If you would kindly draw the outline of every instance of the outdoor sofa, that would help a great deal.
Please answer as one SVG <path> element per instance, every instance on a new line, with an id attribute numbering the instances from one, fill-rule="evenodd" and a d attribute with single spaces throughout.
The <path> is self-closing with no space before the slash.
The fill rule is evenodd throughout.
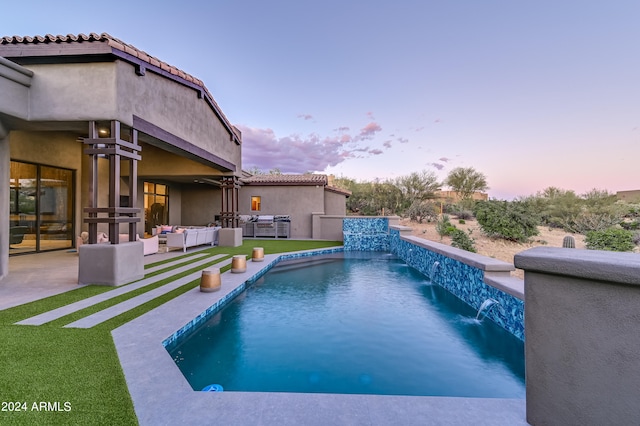
<path id="1" fill-rule="evenodd" d="M 218 232 L 221 227 L 189 227 L 187 228 L 177 227 L 174 231 L 163 234 L 166 239 L 166 245 L 167 249 L 176 248 L 181 248 L 185 253 L 187 248 L 202 245 L 208 245 L 212 246 L 217 244 L 218 240 Z"/>

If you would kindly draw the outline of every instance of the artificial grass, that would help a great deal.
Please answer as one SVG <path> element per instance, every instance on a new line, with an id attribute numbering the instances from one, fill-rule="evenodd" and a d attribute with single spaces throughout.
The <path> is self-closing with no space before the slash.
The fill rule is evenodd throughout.
<path id="1" fill-rule="evenodd" d="M 76 318 L 76 313 L 41 326 L 18 326 L 13 323 L 30 317 L 112 289 L 100 286 L 89 286 L 5 310 L 0 312 L 0 340 L 3 344 L 0 354 L 0 402 L 26 402 L 26 411 L 0 411 L 0 424 L 17 425 L 45 424 L 50 425 L 134 425 L 138 423 L 111 335 L 112 330 L 197 286 L 197 279 L 94 327 L 89 329 L 66 329 L 61 326 L 111 305 L 118 303 L 167 283 L 170 279 L 128 293 L 113 299 L 119 301 L 93 309 L 88 308 Z M 223 253 L 230 255 L 243 254 L 250 256 L 253 247 L 264 247 L 266 254 L 330 247 L 342 244 L 334 241 L 246 240 L 241 247 L 216 247 L 205 250 L 213 255 Z M 42 402 L 53 411 L 36 411 Z M 157 262 L 146 267 L 161 265 L 166 262 Z M 166 261 L 174 261 L 188 255 Z M 216 259 L 213 264 L 225 259 Z"/>
<path id="2" fill-rule="evenodd" d="M 28 410 L 19 412 L 11 411 L 0 412 L 0 424 L 32 425 L 37 424 L 58 425 L 103 425 L 107 424 L 136 425 L 137 420 L 109 330 L 98 330 L 62 329 L 49 327 L 13 326 L 2 325 L 0 329 L 0 338 L 3 342 L 3 348 L 0 354 L 0 364 L 2 368 L 2 402 L 24 402 Z M 43 402 L 49 403 L 55 411 L 33 410 Z"/>

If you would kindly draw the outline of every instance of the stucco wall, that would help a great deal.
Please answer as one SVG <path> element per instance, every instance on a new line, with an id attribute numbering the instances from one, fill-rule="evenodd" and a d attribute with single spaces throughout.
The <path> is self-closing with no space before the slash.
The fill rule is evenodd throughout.
<path id="1" fill-rule="evenodd" d="M 148 144 L 143 144 L 141 154 L 142 160 L 138 165 L 138 177 L 162 177 L 169 178 L 173 176 L 178 176 L 182 177 L 189 176 L 197 176 L 208 175 L 213 177 L 222 175 L 220 171 L 186 158 L 177 155 Z M 123 175 L 128 175 L 128 169 L 123 167 Z"/>
<path id="2" fill-rule="evenodd" d="M 0 215 L 0 241 L 0 280 L 8 274 L 9 237 L 9 233 L 5 231 L 9 230 L 9 215 L 5 213 Z M 7 134 L 0 120 L 0 180 L 3 182 L 9 182 L 10 174 L 9 145 Z M 0 186 L 0 211 L 5 212 L 9 212 L 9 186 L 5 184 Z"/>
<path id="3" fill-rule="evenodd" d="M 312 217 L 311 213 L 324 211 L 324 188 L 320 186 L 256 186 L 248 185 L 241 188 L 239 202 L 240 214 L 252 215 L 259 214 L 286 214 L 291 216 L 291 238 L 312 238 Z M 251 196 L 261 196 L 261 211 L 251 211 L 250 204 Z"/>
<path id="4" fill-rule="evenodd" d="M 221 190 L 208 185 L 200 184 L 202 185 L 182 185 L 182 225 L 205 225 L 215 220 L 215 216 L 220 214 L 221 210 Z"/>
<path id="5" fill-rule="evenodd" d="M 5 59 L 0 56 L 0 94 L 0 112 L 8 115 L 25 119 L 28 117 L 28 109 L 29 105 L 28 98 L 29 86 L 31 85 L 32 77 L 31 71 Z"/>
<path id="6" fill-rule="evenodd" d="M 346 215 L 346 196 L 333 192 L 329 191 L 324 191 L 324 215 Z"/>
<path id="7" fill-rule="evenodd" d="M 640 260 L 638 254 L 544 247 L 537 247 L 515 255 L 515 266 L 525 270 L 526 377 L 527 421 L 532 424 L 551 424 L 610 425 L 637 424 L 640 417 L 638 398 L 640 391 L 640 370 L 637 365 L 640 351 L 640 313 Z"/>
<path id="8" fill-rule="evenodd" d="M 135 115 L 237 166 L 237 174 L 241 169 L 241 147 L 232 141 L 230 134 L 204 99 L 199 99 L 196 90 L 150 72 L 138 77 L 133 66 L 120 60 L 110 63 L 52 64 L 27 66 L 35 73 L 30 92 L 30 106 L 29 119 L 33 121 L 53 121 L 118 120 L 131 127 Z"/>
<path id="9" fill-rule="evenodd" d="M 103 119 L 116 119 L 130 125 L 132 121 L 131 116 L 123 109 L 120 114 L 117 106 L 116 75 L 117 70 L 114 63 L 85 63 L 83 64 L 60 64 L 30 65 L 26 67 L 35 72 L 30 92 L 30 107 L 29 120 L 34 121 L 75 121 Z"/>
<path id="10" fill-rule="evenodd" d="M 160 127 L 167 131 L 236 165 L 238 175 L 241 169 L 241 150 L 239 145 L 231 141 L 231 135 L 209 106 L 204 98 L 198 99 L 196 91 L 190 88 L 167 79 L 151 72 L 147 72 L 145 76 L 139 76 L 135 74 L 133 66 L 117 60 L 117 100 L 120 111 L 125 111 L 129 120 L 135 115 Z"/>

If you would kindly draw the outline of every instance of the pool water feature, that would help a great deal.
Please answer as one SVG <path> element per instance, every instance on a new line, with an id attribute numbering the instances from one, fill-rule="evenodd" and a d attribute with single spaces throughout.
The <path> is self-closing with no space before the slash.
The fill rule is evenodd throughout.
<path id="1" fill-rule="evenodd" d="M 392 255 L 381 253 L 345 252 L 300 260 L 281 262 L 203 324 L 167 347 L 175 361 L 195 391 L 214 383 L 221 384 L 226 391 L 286 392 L 524 398 L 524 343 L 490 321 L 475 322 L 476 311 L 440 286 L 432 284 L 428 278 Z"/>

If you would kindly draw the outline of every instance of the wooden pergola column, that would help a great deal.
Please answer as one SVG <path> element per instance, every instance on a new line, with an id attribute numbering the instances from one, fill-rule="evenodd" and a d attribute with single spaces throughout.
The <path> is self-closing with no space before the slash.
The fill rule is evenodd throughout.
<path id="1" fill-rule="evenodd" d="M 239 227 L 239 194 L 240 184 L 238 176 L 224 176 L 221 181 L 222 207 L 221 216 L 222 228 L 235 228 Z"/>
<path id="2" fill-rule="evenodd" d="M 88 224 L 89 244 L 97 244 L 97 231 L 99 223 L 107 223 L 109 227 L 109 241 L 113 244 L 119 244 L 119 223 L 129 223 L 129 241 L 136 241 L 136 225 L 141 219 L 137 216 L 141 210 L 136 207 L 137 203 L 137 161 L 141 160 L 140 152 L 141 148 L 138 144 L 138 131 L 131 128 L 131 141 L 125 141 L 120 138 L 121 123 L 114 120 L 111 123 L 111 132 L 109 138 L 100 138 L 98 133 L 97 122 L 93 121 L 89 122 L 89 137 L 84 139 L 83 143 L 87 146 L 83 152 L 91 156 L 91 181 L 89 187 L 89 207 L 84 207 L 84 212 L 89 214 L 82 220 Z M 109 162 L 109 198 L 107 207 L 100 207 L 98 200 L 99 181 L 98 162 L 99 158 L 106 158 Z M 121 206 L 120 191 L 121 159 L 127 159 L 129 166 L 129 194 L 127 206 Z"/>

